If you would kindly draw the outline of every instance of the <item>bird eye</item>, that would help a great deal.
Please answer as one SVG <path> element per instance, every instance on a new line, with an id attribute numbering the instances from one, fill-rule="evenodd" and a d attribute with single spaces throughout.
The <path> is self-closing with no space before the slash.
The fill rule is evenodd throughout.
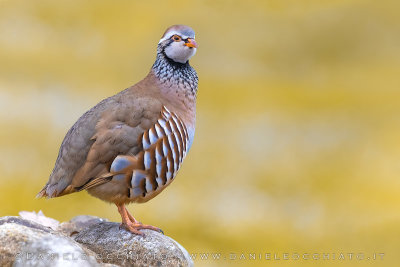
<path id="1" fill-rule="evenodd" d="M 173 35 L 172 39 L 177 42 L 180 41 L 181 41 L 181 37 L 177 35 Z"/>

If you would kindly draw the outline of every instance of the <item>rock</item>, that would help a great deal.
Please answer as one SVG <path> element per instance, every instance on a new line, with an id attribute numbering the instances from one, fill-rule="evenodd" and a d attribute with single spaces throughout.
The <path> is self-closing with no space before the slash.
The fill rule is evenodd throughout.
<path id="1" fill-rule="evenodd" d="M 49 227 L 54 230 L 56 230 L 57 229 L 59 225 L 59 221 L 56 220 L 48 217 L 44 216 L 43 212 L 40 210 L 38 213 L 32 212 L 23 211 L 19 212 L 20 217 L 27 220 L 33 221 L 44 226 Z"/>
<path id="2" fill-rule="evenodd" d="M 80 244 L 54 231 L 50 228 L 39 224 L 35 222 L 17 217 L 2 217 L 0 220 L 0 255 L 3 255 L 0 259 L 0 266 L 77 266 L 98 266 L 94 253 L 88 254 Z M 79 258 L 72 258 L 72 254 Z"/>
<path id="3" fill-rule="evenodd" d="M 101 222 L 90 226 L 73 237 L 75 240 L 96 253 L 100 257 L 103 262 L 113 263 L 122 266 L 192 266 L 193 264 L 187 251 L 174 240 L 158 232 L 150 230 L 141 230 L 145 235 L 144 237 L 132 234 L 124 229 L 120 229 L 120 224 L 111 222 Z"/>
<path id="4" fill-rule="evenodd" d="M 45 235 L 38 241 L 27 244 L 16 257 L 14 264 L 15 267 L 34 266 L 82 266 L 86 267 L 95 266 L 99 266 L 94 255 L 89 256 L 83 248 L 74 242 L 64 237 L 53 235 Z"/>
<path id="5" fill-rule="evenodd" d="M 61 223 L 51 218 L 45 217 L 41 211 L 39 213 L 29 212 L 21 212 L 19 217 L 13 217 L 9 216 L 0 218 L 0 266 L 109 266 L 194 266 L 187 251 L 174 240 L 157 232 L 149 230 L 142 230 L 145 235 L 144 237 L 135 235 L 119 227 L 119 223 L 113 223 L 101 218 L 85 215 L 76 217 L 67 222 Z"/>
<path id="6" fill-rule="evenodd" d="M 61 223 L 58 228 L 59 231 L 69 236 L 72 236 L 82 231 L 90 226 L 94 224 L 97 224 L 101 222 L 108 221 L 108 220 L 100 218 L 93 216 L 83 215 L 73 217 L 70 221 Z"/>

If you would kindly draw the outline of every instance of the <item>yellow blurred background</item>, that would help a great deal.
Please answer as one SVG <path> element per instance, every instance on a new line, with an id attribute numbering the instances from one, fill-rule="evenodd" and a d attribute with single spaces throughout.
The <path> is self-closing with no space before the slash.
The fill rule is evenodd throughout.
<path id="1" fill-rule="evenodd" d="M 157 43 L 165 29 L 172 24 L 187 24 L 194 28 L 199 46 L 198 53 L 191 61 L 200 76 L 196 136 L 191 150 L 175 182 L 159 196 L 145 204 L 129 206 L 130 211 L 142 222 L 158 226 L 192 253 L 222 253 L 221 260 L 195 258 L 197 266 L 328 265 L 352 266 L 357 265 L 400 266 L 400 226 L 400 1 L 339 0 L 333 1 L 308 0 L 236 1 L 80 1 L 58 0 L 22 1 L 0 0 L 0 216 L 15 215 L 22 210 L 43 210 L 45 215 L 64 221 L 80 214 L 89 214 L 120 222 L 117 209 L 83 192 L 49 200 L 33 198 L 47 181 L 64 135 L 81 114 L 101 100 L 137 82 L 146 75 L 154 61 Z M 331 260 L 314 259 L 283 260 L 282 254 L 331 253 Z M 365 260 L 350 259 L 349 253 L 365 253 Z M 251 260 L 249 253 L 262 253 L 262 259 Z M 384 253 L 383 260 L 372 258 L 373 253 Z M 271 253 L 272 260 L 265 260 L 265 253 Z M 273 260 L 275 252 L 281 258 Z M 346 259 L 338 259 L 341 252 Z"/>

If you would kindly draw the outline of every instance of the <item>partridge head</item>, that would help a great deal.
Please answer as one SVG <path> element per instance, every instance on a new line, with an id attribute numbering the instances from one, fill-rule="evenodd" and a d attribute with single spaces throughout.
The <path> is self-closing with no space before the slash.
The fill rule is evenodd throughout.
<path id="1" fill-rule="evenodd" d="M 179 63 L 184 64 L 196 53 L 197 45 L 194 39 L 195 35 L 194 31 L 190 28 L 186 26 L 182 25 L 175 25 L 168 28 L 159 42 L 160 50 L 164 53 L 166 57 L 174 61 Z"/>
<path id="2" fill-rule="evenodd" d="M 167 29 L 158 43 L 156 60 L 147 76 L 136 84 L 102 101 L 81 116 L 67 133 L 61 145 L 54 168 L 47 183 L 37 197 L 56 197 L 84 190 L 102 200 L 116 204 L 122 219 L 122 225 L 132 233 L 142 234 L 141 229 L 161 230 L 156 227 L 139 223 L 127 210 L 125 205 L 133 202 L 142 203 L 152 199 L 164 190 L 174 179 L 193 142 L 195 127 L 196 100 L 198 79 L 196 72 L 189 64 L 189 59 L 196 53 L 197 45 L 193 29 L 184 25 L 174 25 Z"/>

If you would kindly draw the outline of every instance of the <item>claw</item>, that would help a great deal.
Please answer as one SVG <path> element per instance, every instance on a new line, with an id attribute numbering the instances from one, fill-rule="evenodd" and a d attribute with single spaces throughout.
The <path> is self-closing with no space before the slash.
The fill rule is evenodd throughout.
<path id="1" fill-rule="evenodd" d="M 122 227 L 132 233 L 137 235 L 146 236 L 140 231 L 138 230 L 142 229 L 147 229 L 151 230 L 156 231 L 163 234 L 164 236 L 164 232 L 159 228 L 149 225 L 142 224 L 142 223 L 138 221 L 126 210 L 125 205 L 121 204 L 123 205 L 117 205 L 119 213 L 120 213 L 122 218 L 122 222 L 120 226 L 120 230 Z"/>
<path id="2" fill-rule="evenodd" d="M 139 235 L 143 237 L 145 236 L 144 233 L 143 233 L 136 228 L 135 227 L 134 225 L 124 224 L 126 223 L 121 223 L 120 228 L 120 229 L 123 228 L 128 231 L 134 234 Z"/>

